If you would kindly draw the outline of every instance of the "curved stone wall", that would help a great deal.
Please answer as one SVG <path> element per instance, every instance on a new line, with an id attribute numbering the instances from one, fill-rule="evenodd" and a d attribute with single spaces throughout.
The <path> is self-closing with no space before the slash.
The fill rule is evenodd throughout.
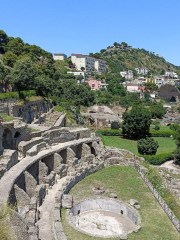
<path id="1" fill-rule="evenodd" d="M 78 215 L 78 212 L 82 213 L 92 211 L 101 210 L 110 211 L 118 214 L 122 214 L 136 225 L 141 223 L 140 218 L 140 217 L 137 211 L 134 209 L 129 205 L 122 201 L 106 198 L 95 198 L 93 199 L 88 199 L 81 202 L 72 207 L 70 211 L 74 216 Z"/>
<path id="2" fill-rule="evenodd" d="M 59 179 L 66 177 L 66 180 L 57 193 L 54 206 L 53 207 L 53 218 L 54 238 L 63 240 L 66 239 L 62 229 L 61 221 L 59 211 L 61 203 L 62 194 L 67 194 L 72 187 L 83 178 L 111 164 L 132 165 L 134 160 L 127 162 L 120 152 L 118 156 L 116 153 L 116 161 L 110 163 L 105 157 L 105 150 L 100 137 L 90 137 L 90 132 L 85 129 L 73 129 L 68 131 L 64 129 L 61 130 L 51 130 L 46 132 L 42 137 L 39 143 L 36 138 L 33 145 L 31 141 L 22 142 L 19 146 L 19 150 L 24 153 L 24 157 L 15 165 L 8 170 L 0 180 L 0 204 L 9 202 L 17 205 L 17 209 L 16 218 L 23 219 L 15 229 L 17 230 L 18 239 L 29 240 L 31 235 L 33 240 L 38 239 L 38 230 L 37 225 L 39 218 L 38 208 L 42 205 L 48 191 L 57 181 Z M 21 228 L 24 228 L 24 222 L 26 225 L 25 232 L 22 232 L 23 237 L 21 239 Z M 47 144 L 40 148 L 39 144 L 42 144 L 42 140 Z M 112 151 L 111 155 L 112 159 L 114 154 Z M 31 148 L 28 148 L 29 144 Z"/>
<path id="3" fill-rule="evenodd" d="M 140 228 L 139 224 L 141 223 L 141 219 L 139 213 L 132 207 L 128 204 L 122 201 L 109 198 L 104 198 L 93 198 L 84 200 L 75 205 L 67 212 L 66 217 L 70 225 L 76 230 L 88 235 L 95 237 L 111 238 L 120 236 L 121 237 L 126 235 Z"/>

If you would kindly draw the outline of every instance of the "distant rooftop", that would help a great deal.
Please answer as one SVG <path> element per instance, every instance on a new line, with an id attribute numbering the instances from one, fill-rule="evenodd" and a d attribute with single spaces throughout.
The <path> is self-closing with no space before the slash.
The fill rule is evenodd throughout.
<path id="1" fill-rule="evenodd" d="M 81 57 L 85 57 L 94 58 L 96 60 L 100 60 L 106 62 L 106 60 L 101 59 L 89 56 L 89 55 L 78 54 L 72 53 L 71 56 Z"/>
<path id="2" fill-rule="evenodd" d="M 54 53 L 54 56 L 67 56 L 63 53 Z"/>

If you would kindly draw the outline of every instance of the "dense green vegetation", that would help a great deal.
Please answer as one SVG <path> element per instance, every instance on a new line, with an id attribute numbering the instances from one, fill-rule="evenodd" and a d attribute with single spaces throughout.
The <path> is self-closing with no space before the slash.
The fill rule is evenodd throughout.
<path id="1" fill-rule="evenodd" d="M 131 167 L 112 166 L 104 169 L 93 174 L 87 177 L 81 181 L 74 187 L 70 190 L 70 194 L 72 194 L 75 202 L 84 199 L 94 197 L 92 193 L 92 187 L 102 187 L 106 190 L 104 196 L 108 197 L 110 193 L 116 193 L 119 199 L 128 202 L 132 198 L 137 199 L 142 208 L 139 210 L 142 220 L 142 229 L 137 233 L 133 233 L 128 235 L 128 239 L 133 240 L 156 240 L 163 239 L 172 240 L 179 239 L 179 234 L 172 225 L 170 221 L 159 205 L 150 191 L 146 186 L 135 169 Z M 81 233 L 73 229 L 67 222 L 65 218 L 65 209 L 60 213 L 62 213 L 62 222 L 64 231 L 68 239 L 71 240 L 77 239 L 80 240 L 92 240 L 103 239 L 88 236 Z M 120 239 L 118 238 L 112 238 L 115 239 Z"/>

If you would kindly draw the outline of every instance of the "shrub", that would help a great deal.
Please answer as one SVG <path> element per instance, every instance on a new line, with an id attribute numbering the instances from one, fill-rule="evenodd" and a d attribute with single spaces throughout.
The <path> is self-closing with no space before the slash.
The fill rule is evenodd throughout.
<path id="1" fill-rule="evenodd" d="M 171 130 L 167 131 L 163 131 L 159 130 L 160 131 L 152 131 L 154 130 L 150 131 L 150 134 L 148 134 L 152 137 L 169 137 L 177 135 L 177 133 L 176 132 Z"/>
<path id="2" fill-rule="evenodd" d="M 34 96 L 36 96 L 36 91 L 34 90 L 29 90 L 27 91 L 20 91 L 20 97 L 24 99 L 27 97 Z"/>
<path id="3" fill-rule="evenodd" d="M 152 156 L 148 155 L 144 155 L 142 156 L 145 160 L 151 164 L 156 165 L 160 165 L 169 160 L 172 160 L 173 156 L 172 153 L 164 153 L 160 154 Z"/>
<path id="4" fill-rule="evenodd" d="M 180 130 L 180 125 L 176 123 L 171 125 L 170 124 L 170 128 L 172 131 L 176 131 Z"/>
<path id="5" fill-rule="evenodd" d="M 8 99 L 13 98 L 18 99 L 19 98 L 19 94 L 16 92 L 9 92 L 5 93 L 1 93 L 0 95 L 0 99 Z"/>
<path id="6" fill-rule="evenodd" d="M 138 150 L 139 153 L 143 155 L 155 155 L 157 151 L 157 149 L 159 146 L 157 141 L 156 141 L 152 138 L 146 138 L 138 140 L 137 144 Z"/>
<path id="7" fill-rule="evenodd" d="M 155 130 L 158 130 L 156 131 L 160 130 L 160 127 L 158 125 L 155 125 Z"/>

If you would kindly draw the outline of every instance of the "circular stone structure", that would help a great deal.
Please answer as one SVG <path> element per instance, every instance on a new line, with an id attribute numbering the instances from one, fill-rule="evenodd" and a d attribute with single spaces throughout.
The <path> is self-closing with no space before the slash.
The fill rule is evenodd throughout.
<path id="1" fill-rule="evenodd" d="M 69 210 L 69 214 L 67 214 L 67 219 L 70 225 L 77 230 L 88 235 L 96 237 L 102 237 L 106 238 L 115 237 L 120 237 L 125 236 L 133 231 L 137 232 L 140 227 L 139 225 L 141 222 L 139 213 L 134 208 L 122 201 L 106 198 L 95 198 L 91 199 L 87 199 L 75 205 Z"/>

